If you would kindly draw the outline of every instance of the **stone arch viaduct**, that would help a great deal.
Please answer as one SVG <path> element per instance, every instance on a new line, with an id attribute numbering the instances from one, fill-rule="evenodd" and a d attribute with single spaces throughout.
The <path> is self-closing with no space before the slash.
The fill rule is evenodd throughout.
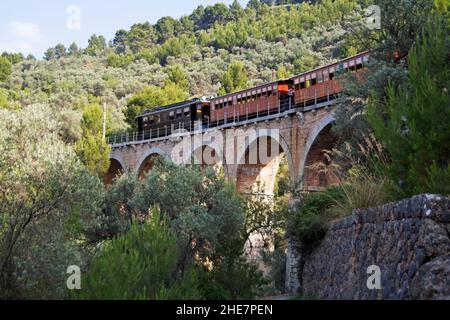
<path id="1" fill-rule="evenodd" d="M 272 115 L 237 123 L 229 123 L 220 127 L 207 129 L 143 141 L 133 141 L 126 133 L 111 143 L 112 149 L 110 154 L 111 164 L 109 169 L 104 178 L 105 184 L 110 184 L 114 178 L 125 172 L 134 172 L 142 176 L 152 169 L 155 158 L 160 157 L 176 162 L 186 164 L 194 162 L 203 165 L 218 165 L 222 167 L 226 176 L 236 183 L 237 190 L 244 193 L 254 189 L 255 185 L 263 186 L 265 194 L 273 193 L 276 175 L 282 158 L 288 163 L 290 180 L 297 182 L 304 191 L 318 191 L 335 182 L 334 176 L 310 166 L 324 158 L 324 150 L 331 150 L 334 140 L 330 130 L 331 125 L 334 120 L 333 109 L 333 100 L 306 108 L 298 108 Z"/>

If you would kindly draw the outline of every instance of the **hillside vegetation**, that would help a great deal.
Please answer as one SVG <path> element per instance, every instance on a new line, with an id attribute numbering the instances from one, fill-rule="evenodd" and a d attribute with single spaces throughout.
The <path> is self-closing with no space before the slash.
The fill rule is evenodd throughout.
<path id="1" fill-rule="evenodd" d="M 134 24 L 129 30 L 118 30 L 114 38 L 108 42 L 102 35 L 92 35 L 87 48 L 80 48 L 74 43 L 68 49 L 60 44 L 46 51 L 44 60 L 36 60 L 31 57 L 24 58 L 20 55 L 2 54 L 13 63 L 0 87 L 0 107 L 17 108 L 36 103 L 47 103 L 65 116 L 69 126 L 76 126 L 84 108 L 93 103 L 107 103 L 109 133 L 124 130 L 133 124 L 134 115 L 143 109 L 174 102 L 193 97 L 207 96 L 254 85 L 298 73 L 352 54 L 362 49 L 351 45 L 346 33 L 347 25 L 358 19 L 356 0 L 325 0 L 316 5 L 304 3 L 293 6 L 269 6 L 260 1 L 251 1 L 245 10 L 236 2 L 229 7 L 219 3 L 205 8 L 201 6 L 189 15 L 177 20 L 170 17 L 163 17 L 154 25 L 147 22 Z M 239 86 L 232 85 L 233 80 L 226 76 L 227 69 L 239 67 L 244 81 L 235 81 Z M 74 127 L 73 132 L 81 131 Z"/>

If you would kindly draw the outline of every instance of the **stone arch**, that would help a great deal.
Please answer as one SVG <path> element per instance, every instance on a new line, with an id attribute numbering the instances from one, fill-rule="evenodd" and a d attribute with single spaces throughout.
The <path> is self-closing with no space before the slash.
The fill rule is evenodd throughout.
<path id="1" fill-rule="evenodd" d="M 147 172 L 148 173 L 151 170 L 154 164 L 155 159 L 159 157 L 161 157 L 166 160 L 169 160 L 170 158 L 162 149 L 157 147 L 153 147 L 145 151 L 140 158 L 137 163 L 136 168 L 136 172 L 140 178 L 143 178 Z"/>
<path id="2" fill-rule="evenodd" d="M 123 174 L 127 170 L 125 165 L 121 157 L 115 156 L 111 157 L 110 158 L 110 165 L 107 172 L 105 173 L 103 177 L 103 181 L 104 185 L 108 186 L 112 184 L 115 179 Z"/>
<path id="3" fill-rule="evenodd" d="M 234 168 L 234 176 L 236 180 L 237 191 L 245 193 L 250 192 L 258 181 L 266 194 L 273 195 L 275 183 L 275 179 L 278 173 L 279 166 L 283 156 L 285 157 L 288 165 L 290 178 L 294 181 L 295 175 L 293 168 L 293 162 L 290 150 L 285 140 L 279 133 L 279 131 L 269 130 L 260 130 L 257 134 L 253 134 L 249 136 L 244 148 L 239 148 L 237 156 L 238 161 Z M 263 143 L 266 143 L 267 150 L 266 154 L 267 158 L 262 163 L 259 156 L 260 148 L 264 147 Z M 250 160 L 250 151 L 253 155 Z M 254 153 L 255 151 L 258 155 L 255 157 Z"/>
<path id="4" fill-rule="evenodd" d="M 332 124 L 334 121 L 334 115 L 328 115 L 319 122 L 311 133 L 305 145 L 304 152 L 301 158 L 300 166 L 301 188 L 311 191 L 317 191 L 323 189 L 329 185 L 337 182 L 336 178 L 329 174 L 323 172 L 319 172 L 317 169 L 309 168 L 313 164 L 324 160 L 324 150 L 330 150 L 337 139 L 332 135 L 331 130 Z"/>

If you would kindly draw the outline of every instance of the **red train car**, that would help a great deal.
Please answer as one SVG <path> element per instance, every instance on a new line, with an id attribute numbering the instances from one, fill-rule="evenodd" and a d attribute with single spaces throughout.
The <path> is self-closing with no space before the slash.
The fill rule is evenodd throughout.
<path id="1" fill-rule="evenodd" d="M 210 99 L 210 105 L 211 125 L 220 124 L 228 122 L 241 121 L 262 115 L 266 115 L 270 114 L 293 107 L 293 82 L 289 79 L 269 83 L 245 90 Z"/>
<path id="2" fill-rule="evenodd" d="M 294 103 L 296 107 L 305 107 L 313 105 L 333 99 L 341 90 L 340 84 L 335 78 L 335 73 L 341 70 L 356 71 L 362 69 L 365 62 L 367 62 L 369 58 L 369 52 L 364 52 L 357 55 L 345 59 L 333 64 L 327 65 L 291 78 L 294 84 Z"/>

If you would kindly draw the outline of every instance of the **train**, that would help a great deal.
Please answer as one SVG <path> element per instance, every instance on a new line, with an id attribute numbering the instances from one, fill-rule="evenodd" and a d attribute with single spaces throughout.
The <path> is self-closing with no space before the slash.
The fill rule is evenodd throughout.
<path id="1" fill-rule="evenodd" d="M 138 133 L 139 140 L 155 138 L 170 135 L 176 130 L 186 130 L 190 131 L 212 127 L 218 127 L 225 124 L 242 122 L 250 119 L 267 116 L 284 112 L 288 110 L 303 108 L 303 110 L 316 107 L 321 104 L 325 104 L 335 99 L 341 90 L 341 85 L 336 79 L 336 74 L 341 71 L 359 72 L 369 60 L 370 53 L 367 51 L 331 64 L 285 79 L 275 81 L 237 92 L 210 98 L 202 97 L 152 109 L 144 112 L 137 117 Z"/>

